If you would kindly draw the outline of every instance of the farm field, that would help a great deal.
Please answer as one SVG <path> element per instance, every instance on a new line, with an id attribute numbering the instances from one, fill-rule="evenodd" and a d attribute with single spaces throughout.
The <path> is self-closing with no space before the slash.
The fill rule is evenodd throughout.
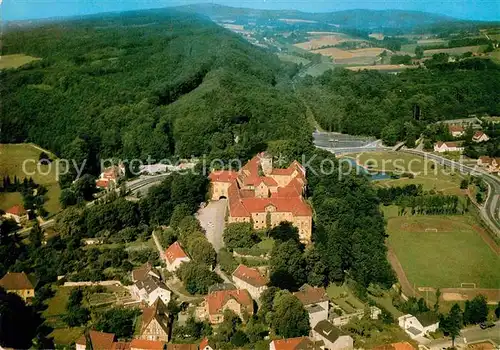
<path id="1" fill-rule="evenodd" d="M 279 59 L 285 62 L 289 62 L 297 64 L 303 64 L 304 66 L 310 63 L 311 61 L 307 59 L 298 56 L 283 54 L 278 54 Z"/>
<path id="2" fill-rule="evenodd" d="M 347 40 L 349 38 L 345 34 L 337 33 L 329 33 L 331 34 L 323 35 L 319 34 L 318 36 L 315 36 L 308 41 L 300 43 L 294 44 L 294 46 L 305 50 L 314 50 L 326 46 L 331 46 L 336 45 Z M 320 33 L 322 32 L 317 32 Z"/>
<path id="3" fill-rule="evenodd" d="M 324 62 L 317 64 L 313 65 L 306 70 L 305 72 L 301 73 L 301 76 L 310 75 L 314 77 L 318 76 L 322 74 L 326 71 L 330 69 L 333 69 L 341 66 L 335 64 L 331 62 Z"/>
<path id="4" fill-rule="evenodd" d="M 400 262 L 409 281 L 417 287 L 448 288 L 460 288 L 462 283 L 475 283 L 477 288 L 498 288 L 498 282 L 500 278 L 500 270 L 498 270 L 498 256 L 476 230 L 480 229 L 472 216 L 466 215 L 464 216 L 417 216 L 389 217 L 387 228 L 389 246 L 393 249 Z"/>
<path id="5" fill-rule="evenodd" d="M 356 66 L 344 67 L 347 69 L 354 71 L 358 71 L 366 69 L 369 70 L 390 71 L 401 71 L 405 69 L 409 69 L 416 68 L 416 66 L 393 65 L 389 64 L 379 64 L 381 65 L 360 66 Z"/>
<path id="6" fill-rule="evenodd" d="M 1 178 L 8 175 L 11 179 L 15 176 L 20 179 L 27 177 L 32 177 L 36 184 L 45 186 L 48 190 L 44 207 L 50 214 L 56 213 L 60 210 L 59 197 L 61 191 L 56 178 L 55 162 L 49 165 L 45 164 L 39 165 L 37 171 L 37 164 L 41 150 L 30 144 L 0 144 L 0 165 L 1 163 L 0 174 Z M 22 202 L 14 203 L 16 199 L 21 199 L 20 195 L 16 196 L 10 193 L 0 193 L 0 198 L 1 208 L 5 210 L 4 206 L 11 206 L 15 204 L 22 204 Z M 27 173 L 33 173 L 33 175 L 26 175 L 23 170 L 23 162 L 28 159 L 32 159 L 32 162 L 27 163 L 25 168 Z M 54 159 L 54 155 L 47 152 Z"/>
<path id="7" fill-rule="evenodd" d="M 0 56 L 0 70 L 2 69 L 17 68 L 36 60 L 39 60 L 39 58 L 34 57 L 22 54 L 13 54 L 11 55 L 6 55 Z"/>
<path id="8" fill-rule="evenodd" d="M 431 160 L 427 160 L 420 156 L 397 152 L 365 152 L 365 153 L 349 155 L 351 157 L 357 159 L 358 164 L 375 171 L 389 172 L 410 173 L 414 173 L 414 178 L 402 177 L 398 179 L 392 179 L 378 180 L 375 182 L 378 186 L 387 187 L 402 186 L 410 184 L 421 184 L 426 191 L 432 190 L 441 191 L 446 194 L 465 195 L 459 187 L 463 176 L 457 171 L 451 173 L 451 169 L 445 168 Z"/>
<path id="9" fill-rule="evenodd" d="M 329 56 L 335 59 L 349 59 L 363 57 L 367 57 L 374 58 L 386 50 L 382 48 L 367 48 L 351 50 L 343 50 L 336 48 L 326 48 L 324 49 L 312 50 L 313 53 L 319 53 L 326 56 Z"/>
<path id="10" fill-rule="evenodd" d="M 460 55 L 469 52 L 477 53 L 481 50 L 481 46 L 477 45 L 478 46 L 468 46 L 452 48 L 438 49 L 425 50 L 424 52 L 424 56 L 431 56 L 435 54 L 442 53 L 446 53 L 450 55 Z"/>

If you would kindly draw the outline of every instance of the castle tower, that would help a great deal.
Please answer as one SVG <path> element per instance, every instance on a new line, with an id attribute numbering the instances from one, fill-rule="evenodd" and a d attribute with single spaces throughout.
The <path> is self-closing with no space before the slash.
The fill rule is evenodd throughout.
<path id="1" fill-rule="evenodd" d="M 262 170 L 266 176 L 270 175 L 272 173 L 273 167 L 272 160 L 272 156 L 269 154 L 264 152 L 260 154 L 260 163 Z"/>

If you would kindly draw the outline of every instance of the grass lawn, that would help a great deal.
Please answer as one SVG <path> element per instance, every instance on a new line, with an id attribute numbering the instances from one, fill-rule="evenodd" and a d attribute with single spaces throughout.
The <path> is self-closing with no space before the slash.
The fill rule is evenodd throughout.
<path id="1" fill-rule="evenodd" d="M 30 56 L 22 54 L 13 54 L 11 55 L 6 55 L 0 56 L 0 69 L 17 68 L 35 60 L 39 60 L 39 58 L 37 58 Z"/>
<path id="2" fill-rule="evenodd" d="M 22 195 L 18 192 L 12 192 L 6 193 L 8 192 L 4 193 L 0 193 L 0 209 L 4 210 L 4 211 L 8 209 L 17 204 L 19 204 L 23 202 Z"/>
<path id="3" fill-rule="evenodd" d="M 41 151 L 31 144 L 0 144 L 0 164 L 2 165 L 0 169 L 0 177 L 9 176 L 12 178 L 15 176 L 21 179 L 32 177 L 36 184 L 45 186 L 48 190 L 44 206 L 47 211 L 51 214 L 57 213 L 60 209 L 59 200 L 60 188 L 56 178 L 55 162 L 49 165 L 41 165 L 37 166 L 38 161 Z M 7 195 L 7 199 L 4 199 L 6 194 L 0 194 L 0 203 L 5 203 L 4 200 L 12 202 L 14 197 L 9 198 L 10 194 Z M 34 160 L 30 162 L 27 162 L 25 168 L 26 174 L 23 169 L 23 163 L 27 160 Z M 53 155 L 48 152 L 50 156 L 54 159 Z M 22 204 L 22 200 L 21 201 L 16 204 Z M 21 199 L 20 195 L 17 199 Z"/>
<path id="4" fill-rule="evenodd" d="M 370 295 L 369 298 L 373 300 L 383 307 L 392 314 L 394 318 L 397 318 L 403 315 L 404 315 L 404 313 L 400 311 L 393 305 L 391 296 L 387 294 L 382 297 L 378 297 Z"/>
<path id="5" fill-rule="evenodd" d="M 476 287 L 487 288 L 498 288 L 498 281 L 500 281 L 500 271 L 498 267 L 498 257 L 474 229 L 472 225 L 477 225 L 475 220 L 471 215 L 460 216 L 419 216 L 389 217 L 387 231 L 389 235 L 388 242 L 395 252 L 404 269 L 409 281 L 419 287 L 449 288 L 460 287 L 460 283 L 476 283 Z M 425 229 L 437 229 L 437 232 L 427 231 Z"/>
<path id="6" fill-rule="evenodd" d="M 62 328 L 54 329 L 52 333 L 50 334 L 54 339 L 54 343 L 58 345 L 69 345 L 74 342 L 83 334 L 84 328 L 82 327 L 75 327 L 73 328 Z"/>
<path id="7" fill-rule="evenodd" d="M 344 284 L 339 286 L 335 284 L 331 283 L 326 290 L 327 294 L 332 300 L 336 304 L 343 309 L 346 313 L 352 313 L 356 311 L 356 309 L 362 309 L 365 307 L 363 303 L 353 295 L 352 291 Z"/>
<path id="8" fill-rule="evenodd" d="M 266 250 L 270 252 L 272 249 L 274 245 L 274 240 L 271 238 L 264 238 L 263 240 L 256 245 L 259 249 Z"/>
<path id="9" fill-rule="evenodd" d="M 350 155 L 350 157 L 356 158 L 359 164 L 375 171 L 403 173 L 414 173 L 414 179 L 403 177 L 396 179 L 390 179 L 378 180 L 373 182 L 379 186 L 389 187 L 400 186 L 411 184 L 421 184 L 426 191 L 432 190 L 441 191 L 446 194 L 465 195 L 460 189 L 460 182 L 464 177 L 457 171 L 451 172 L 451 168 L 446 168 L 429 159 L 414 155 L 404 153 L 387 151 L 389 152 L 368 152 Z"/>

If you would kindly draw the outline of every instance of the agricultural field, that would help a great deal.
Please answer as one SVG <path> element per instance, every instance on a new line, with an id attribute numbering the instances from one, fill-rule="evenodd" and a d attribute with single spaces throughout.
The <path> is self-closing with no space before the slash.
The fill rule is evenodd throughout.
<path id="1" fill-rule="evenodd" d="M 381 65 L 360 66 L 354 66 L 344 67 L 349 70 L 356 71 L 364 70 L 364 69 L 368 70 L 389 71 L 391 72 L 396 71 L 401 71 L 408 68 L 409 69 L 416 68 L 416 66 L 393 65 L 390 64 L 379 64 Z"/>
<path id="2" fill-rule="evenodd" d="M 325 56 L 329 56 L 336 60 L 343 60 L 357 58 L 370 58 L 371 60 L 376 59 L 378 55 L 379 55 L 386 50 L 382 48 L 367 48 L 351 50 L 344 50 L 337 48 L 326 48 L 324 49 L 312 50 L 313 53 L 319 53 Z"/>
<path id="3" fill-rule="evenodd" d="M 474 217 L 468 215 L 460 216 L 405 216 L 399 217 L 392 214 L 389 218 L 387 227 L 388 239 L 388 244 L 394 251 L 403 268 L 409 282 L 417 287 L 448 288 L 460 288 L 462 283 L 475 283 L 477 288 L 498 288 L 498 282 L 500 278 L 500 272 L 498 268 L 498 253 L 488 244 L 494 244 L 491 240 L 487 242 L 482 235 L 486 234 L 478 225 Z"/>
<path id="4" fill-rule="evenodd" d="M 285 62 L 289 62 L 297 64 L 308 65 L 311 61 L 309 60 L 298 56 L 285 54 L 278 54 L 279 59 Z"/>
<path id="5" fill-rule="evenodd" d="M 331 46 L 336 45 L 345 41 L 349 38 L 347 35 L 339 33 L 332 33 L 327 35 L 323 35 L 313 36 L 309 41 L 295 44 L 296 47 L 306 50 L 313 50 L 318 49 L 325 46 Z"/>
<path id="6" fill-rule="evenodd" d="M 38 58 L 22 54 L 13 54 L 11 55 L 6 55 L 0 56 L 0 70 L 2 69 L 17 68 L 36 60 L 38 60 L 41 58 Z"/>
<path id="7" fill-rule="evenodd" d="M 35 183 L 45 186 L 48 190 L 44 207 L 50 214 L 55 214 L 60 210 L 59 197 L 61 191 L 57 179 L 55 162 L 48 164 L 38 164 L 39 155 L 43 151 L 36 146 L 31 144 L 1 144 L 0 147 L 0 178 L 7 176 L 11 176 L 11 180 L 15 176 L 20 179 L 32 177 Z M 0 209 L 5 210 L 15 204 L 22 204 L 22 199 L 20 195 L 9 193 L 0 193 Z M 23 163 L 27 160 L 33 160 L 25 164 L 26 175 L 23 169 Z M 55 156 L 46 151 L 53 160 Z"/>
<path id="8" fill-rule="evenodd" d="M 468 52 L 476 53 L 481 51 L 482 47 L 482 46 L 478 45 L 476 46 L 468 46 L 452 48 L 437 49 L 425 50 L 424 52 L 424 56 L 431 56 L 435 54 L 442 53 L 446 53 L 450 55 L 460 55 L 465 53 Z"/>
<path id="9" fill-rule="evenodd" d="M 349 157 L 356 158 L 358 164 L 373 171 L 382 172 L 413 173 L 415 178 L 402 177 L 398 179 L 390 179 L 378 180 L 375 182 L 377 186 L 388 187 L 402 186 L 411 184 L 422 185 L 425 191 L 435 190 L 436 192 L 440 191 L 445 194 L 465 195 L 460 188 L 460 182 L 464 177 L 457 170 L 453 171 L 438 164 L 431 160 L 415 155 L 397 152 L 366 152 L 361 154 L 349 155 Z"/>

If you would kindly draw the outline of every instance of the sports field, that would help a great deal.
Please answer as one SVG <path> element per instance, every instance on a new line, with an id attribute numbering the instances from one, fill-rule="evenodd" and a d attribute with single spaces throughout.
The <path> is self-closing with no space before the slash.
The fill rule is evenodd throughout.
<path id="1" fill-rule="evenodd" d="M 45 186 L 48 190 L 44 207 L 50 214 L 54 214 L 60 210 L 59 198 L 60 192 L 60 188 L 56 178 L 55 162 L 49 165 L 43 164 L 37 165 L 39 156 L 42 151 L 31 144 L 0 144 L 0 178 L 9 175 L 12 181 L 14 176 L 20 179 L 32 177 L 36 184 Z M 5 210 L 16 204 L 21 204 L 22 200 L 21 196 L 16 193 L 0 193 L 0 209 Z M 25 164 L 25 168 L 23 171 L 23 163 L 28 160 Z M 54 155 L 50 156 L 54 159 Z"/>
<path id="2" fill-rule="evenodd" d="M 0 69 L 17 68 L 35 60 L 39 60 L 39 58 L 37 58 L 30 56 L 22 54 L 13 54 L 11 55 L 6 55 L 0 56 Z"/>
<path id="3" fill-rule="evenodd" d="M 417 287 L 450 288 L 460 287 L 462 283 L 475 283 L 477 288 L 498 288 L 498 281 L 500 281 L 499 257 L 481 236 L 477 225 L 471 216 L 460 216 L 416 216 L 390 217 L 387 224 L 388 242 L 389 246 L 393 249 L 410 283 Z"/>

